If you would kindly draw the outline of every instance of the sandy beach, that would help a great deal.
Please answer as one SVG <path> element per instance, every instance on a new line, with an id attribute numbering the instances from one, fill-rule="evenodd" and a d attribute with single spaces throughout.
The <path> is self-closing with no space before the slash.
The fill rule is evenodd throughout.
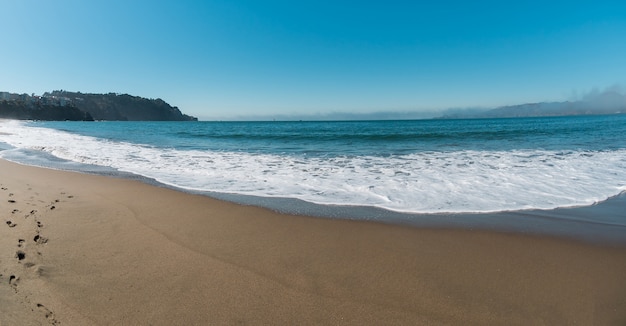
<path id="1" fill-rule="evenodd" d="M 308 325 L 625 325 L 626 317 L 626 248 L 550 237 L 477 230 L 421 228 L 373 223 L 282 215 L 263 208 L 243 206 L 153 186 L 136 181 L 23 166 L 0 160 L 0 325 Z"/>

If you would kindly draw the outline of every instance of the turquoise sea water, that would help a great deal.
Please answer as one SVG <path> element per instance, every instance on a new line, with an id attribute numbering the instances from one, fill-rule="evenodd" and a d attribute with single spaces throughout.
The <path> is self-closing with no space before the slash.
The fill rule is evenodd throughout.
<path id="1" fill-rule="evenodd" d="M 0 157 L 24 163 L 78 169 L 85 165 L 101 168 L 109 173 L 123 172 L 141 176 L 178 188 L 237 199 L 247 197 L 281 200 L 296 199 L 329 207 L 336 205 L 366 207 L 406 213 L 461 213 L 510 211 L 591 205 L 626 191 L 626 115 L 536 118 L 457 120 L 296 122 L 28 122 L 0 121 Z"/>

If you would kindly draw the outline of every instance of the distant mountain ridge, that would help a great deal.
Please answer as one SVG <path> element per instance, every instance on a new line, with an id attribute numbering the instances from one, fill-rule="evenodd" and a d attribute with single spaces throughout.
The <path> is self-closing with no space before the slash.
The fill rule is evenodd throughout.
<path id="1" fill-rule="evenodd" d="M 150 99 L 124 94 L 111 93 L 103 94 L 96 94 L 56 90 L 51 92 L 47 92 L 40 96 L 24 94 L 19 94 L 0 92 L 0 118 L 43 120 L 103 120 L 126 121 L 197 121 L 197 118 L 184 114 L 176 107 L 170 105 L 161 99 Z"/>
<path id="2" fill-rule="evenodd" d="M 449 119 L 466 118 L 502 118 L 525 117 L 560 116 L 584 115 L 622 114 L 626 113 L 626 96 L 616 91 L 607 91 L 600 93 L 593 93 L 584 97 L 582 100 L 576 101 L 531 103 L 500 107 L 488 110 L 467 110 L 469 111 L 458 110 L 455 112 L 450 111 L 439 118 Z"/>

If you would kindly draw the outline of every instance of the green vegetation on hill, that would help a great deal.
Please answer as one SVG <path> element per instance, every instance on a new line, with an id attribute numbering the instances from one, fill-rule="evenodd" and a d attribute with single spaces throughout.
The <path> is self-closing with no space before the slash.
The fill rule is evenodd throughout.
<path id="1" fill-rule="evenodd" d="M 183 114 L 177 107 L 173 107 L 161 99 L 150 99 L 124 94 L 109 93 L 105 94 L 93 94 L 58 90 L 50 93 L 46 92 L 41 96 L 0 92 L 0 118 L 5 118 L 35 120 L 106 120 L 129 121 L 195 121 L 197 118 Z"/>
<path id="2" fill-rule="evenodd" d="M 0 100 L 0 118 L 24 120 L 56 120 L 87 121 L 92 121 L 93 119 L 89 113 L 81 110 L 73 106 L 67 106 L 51 105 L 40 103 L 27 103 L 20 101 Z"/>

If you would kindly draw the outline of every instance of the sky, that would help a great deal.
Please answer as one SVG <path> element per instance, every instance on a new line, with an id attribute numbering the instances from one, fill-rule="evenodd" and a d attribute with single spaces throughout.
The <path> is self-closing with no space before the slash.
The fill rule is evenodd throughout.
<path id="1" fill-rule="evenodd" d="M 381 116 L 402 112 L 427 113 L 450 108 L 487 108 L 532 102 L 575 100 L 594 90 L 626 86 L 626 1 L 307 1 L 244 0 L 240 1 L 78 0 L 0 0 L 0 91 L 34 94 L 60 89 L 88 93 L 123 93 L 150 98 L 160 98 L 188 114 L 207 120 L 281 116 L 344 117 L 374 114 Z"/>

